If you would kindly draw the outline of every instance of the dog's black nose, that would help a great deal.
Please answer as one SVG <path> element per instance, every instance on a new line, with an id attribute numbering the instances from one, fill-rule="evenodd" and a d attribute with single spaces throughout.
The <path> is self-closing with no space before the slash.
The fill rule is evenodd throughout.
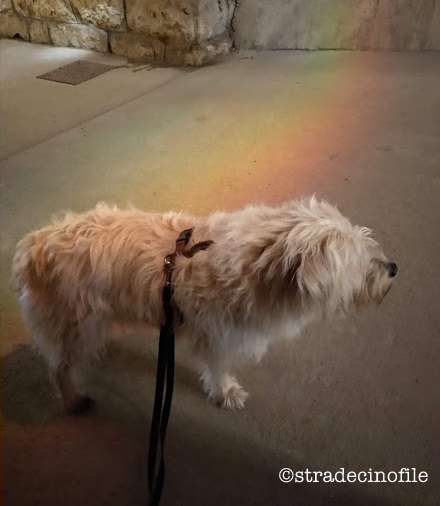
<path id="1" fill-rule="evenodd" d="M 387 266 L 389 275 L 389 277 L 393 277 L 397 274 L 398 270 L 398 269 L 397 265 L 393 262 L 389 262 Z"/>

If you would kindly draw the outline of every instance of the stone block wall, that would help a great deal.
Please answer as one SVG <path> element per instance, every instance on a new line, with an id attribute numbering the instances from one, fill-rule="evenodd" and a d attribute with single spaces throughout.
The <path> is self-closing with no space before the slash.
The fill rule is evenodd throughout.
<path id="1" fill-rule="evenodd" d="M 92 49 L 103 52 L 109 51 L 133 60 L 165 62 L 176 65 L 201 65 L 219 54 L 229 51 L 231 45 L 230 26 L 236 0 L 1 0 L 0 19 L 1 37 L 18 38 L 36 43 Z"/>

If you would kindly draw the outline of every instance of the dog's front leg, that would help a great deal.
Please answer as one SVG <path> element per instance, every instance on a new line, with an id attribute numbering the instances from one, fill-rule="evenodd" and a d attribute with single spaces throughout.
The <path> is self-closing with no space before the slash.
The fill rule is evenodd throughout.
<path id="1" fill-rule="evenodd" d="M 219 357 L 212 355 L 208 358 L 204 356 L 200 372 L 200 376 L 204 390 L 208 396 L 208 398 L 220 407 L 226 409 L 240 409 L 244 407 L 244 403 L 248 394 L 237 381 L 235 377 L 230 374 L 230 364 L 226 357 Z"/>

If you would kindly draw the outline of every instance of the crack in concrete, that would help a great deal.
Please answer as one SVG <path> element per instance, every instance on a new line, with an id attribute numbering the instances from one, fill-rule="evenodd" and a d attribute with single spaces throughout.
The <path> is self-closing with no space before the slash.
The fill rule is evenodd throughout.
<path id="1" fill-rule="evenodd" d="M 235 35 L 234 23 L 234 19 L 240 4 L 239 0 L 235 0 L 229 28 L 229 32 L 231 40 L 231 51 L 235 51 L 236 50 L 235 39 L 234 35 Z"/>

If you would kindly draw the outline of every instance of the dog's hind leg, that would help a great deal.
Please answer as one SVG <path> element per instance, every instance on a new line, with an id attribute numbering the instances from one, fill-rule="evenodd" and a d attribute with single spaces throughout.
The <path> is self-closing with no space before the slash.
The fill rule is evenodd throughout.
<path id="1" fill-rule="evenodd" d="M 36 338 L 36 344 L 41 353 L 45 356 L 49 363 L 50 376 L 57 390 L 61 397 L 64 407 L 67 412 L 74 413 L 84 412 L 92 407 L 94 403 L 92 399 L 86 394 L 79 391 L 74 382 L 72 375 L 73 368 L 79 361 L 81 357 L 81 348 L 82 340 L 77 329 L 77 325 L 67 325 L 55 332 L 50 334 L 50 339 L 45 338 L 41 339 Z"/>
<path id="2" fill-rule="evenodd" d="M 214 402 L 220 407 L 226 409 L 242 409 L 248 394 L 237 381 L 235 377 L 230 374 L 231 362 L 225 357 L 210 353 L 202 357 L 202 366 L 200 370 L 200 376 L 204 390 L 208 396 L 208 398 Z"/>
<path id="3" fill-rule="evenodd" d="M 102 339 L 86 339 L 85 332 L 88 328 L 80 327 L 78 322 L 73 319 L 68 320 L 62 318 L 58 307 L 44 302 L 46 295 L 44 291 L 31 291 L 25 285 L 21 290 L 18 298 L 26 324 L 33 334 L 36 349 L 47 361 L 49 365 L 50 376 L 61 397 L 67 411 L 78 413 L 91 407 L 93 402 L 87 395 L 79 392 L 74 384 L 72 373 L 72 367 L 82 359 L 92 356 L 97 353 L 102 346 Z M 98 330 L 105 330 L 102 324 Z M 96 324 L 92 331 L 97 330 Z"/>

